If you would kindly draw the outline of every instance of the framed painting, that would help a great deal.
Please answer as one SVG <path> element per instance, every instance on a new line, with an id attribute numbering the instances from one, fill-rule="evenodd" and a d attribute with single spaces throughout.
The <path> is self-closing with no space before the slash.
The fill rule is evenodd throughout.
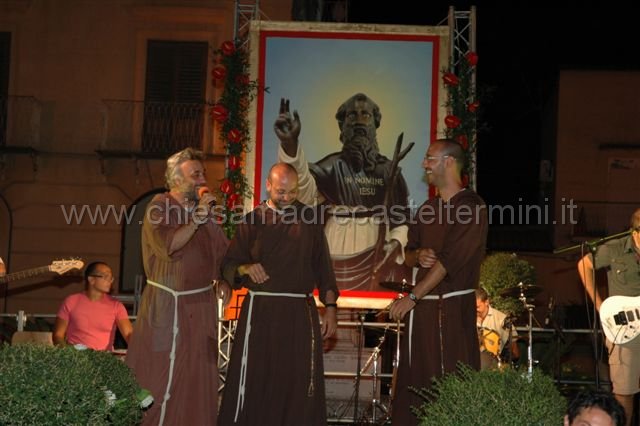
<path id="1" fill-rule="evenodd" d="M 421 162 L 430 143 L 444 133 L 441 123 L 444 116 L 446 95 L 440 79 L 441 70 L 447 66 L 449 54 L 449 28 L 319 23 L 253 21 L 250 33 L 252 79 L 256 79 L 265 90 L 260 90 L 252 104 L 250 119 L 255 145 L 247 155 L 247 177 L 255 190 L 246 207 L 254 206 L 267 197 L 264 184 L 269 168 L 284 156 L 274 126 L 286 99 L 290 114 L 297 112 L 301 126 L 296 157 L 305 159 L 309 165 L 310 179 L 317 183 L 312 198 L 301 199 L 308 204 L 323 202 L 333 207 L 342 206 L 350 215 L 364 204 L 372 211 L 374 199 L 381 205 L 382 193 L 388 192 L 386 200 L 395 200 L 409 211 L 414 210 L 429 197 Z M 370 266 L 360 268 L 362 258 L 347 269 L 364 279 L 341 281 L 342 272 L 334 261 L 345 256 L 362 253 L 362 247 L 381 240 L 381 234 L 389 241 L 389 230 L 400 225 L 387 223 L 387 229 L 378 228 L 375 236 L 340 232 L 338 237 L 327 235 L 341 294 L 340 306 L 359 308 L 383 308 L 399 293 L 389 283 L 411 282 L 412 274 L 401 266 L 402 252 L 391 255 L 394 266 L 373 278 Z M 414 147 L 398 162 L 404 186 L 399 191 L 389 180 L 389 166 L 378 176 L 370 176 L 363 172 L 348 172 L 332 184 L 339 186 L 328 191 L 318 175 L 323 167 L 333 173 L 340 155 L 348 144 L 343 136 L 343 125 L 354 105 L 363 105 L 372 116 L 372 135 L 368 136 L 379 160 L 371 160 L 371 170 L 376 167 L 375 162 L 392 164 L 397 141 L 402 134 L 402 150 L 414 141 Z M 378 247 L 375 255 L 370 254 L 367 262 L 378 265 L 385 252 Z M 331 192 L 343 194 L 350 185 L 355 187 L 352 195 L 332 196 Z M 364 203 L 359 202 L 359 196 L 378 194 Z M 345 249 L 342 239 L 353 239 L 355 243 Z"/>

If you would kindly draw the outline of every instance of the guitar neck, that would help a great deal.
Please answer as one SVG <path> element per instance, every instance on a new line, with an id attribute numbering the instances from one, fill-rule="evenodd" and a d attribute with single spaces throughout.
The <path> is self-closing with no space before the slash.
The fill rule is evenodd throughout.
<path id="1" fill-rule="evenodd" d="M 30 277 L 42 274 L 50 271 L 50 265 L 31 269 L 5 275 L 4 277 L 0 277 L 0 283 L 7 283 L 13 281 Z"/>

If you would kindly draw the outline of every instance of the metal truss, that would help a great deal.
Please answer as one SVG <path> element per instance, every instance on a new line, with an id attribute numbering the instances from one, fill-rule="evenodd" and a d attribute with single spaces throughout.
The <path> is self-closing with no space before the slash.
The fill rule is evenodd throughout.
<path id="1" fill-rule="evenodd" d="M 217 363 L 218 367 L 219 387 L 219 392 L 223 389 L 226 383 L 226 376 L 228 369 L 230 360 L 231 350 L 233 344 L 234 336 L 237 325 L 237 320 L 218 320 L 218 359 Z"/>
<path id="2" fill-rule="evenodd" d="M 475 5 L 471 7 L 470 11 L 456 11 L 452 5 L 449 9 L 448 20 L 447 18 L 450 34 L 450 62 L 452 66 L 457 65 L 461 58 L 471 51 L 476 51 L 476 10 Z M 474 77 L 475 80 L 475 72 Z"/>
<path id="3" fill-rule="evenodd" d="M 248 44 L 248 34 L 250 22 L 251 20 L 264 19 L 270 19 L 260 11 L 259 4 L 259 0 L 235 0 L 234 39 L 239 42 L 242 48 L 247 48 Z"/>
<path id="4" fill-rule="evenodd" d="M 447 17 L 450 35 L 450 71 L 454 71 L 459 62 L 464 59 L 466 54 L 470 52 L 476 52 L 476 28 L 477 24 L 476 15 L 476 9 L 473 5 L 469 11 L 457 11 L 451 6 Z M 469 173 L 472 187 L 476 191 L 477 180 L 476 157 L 477 153 L 473 151 L 471 162 Z M 477 76 L 475 66 L 472 70 L 471 78 L 472 96 L 475 100 L 477 94 L 475 90 Z M 474 129 L 472 138 L 477 142 L 477 129 Z"/>

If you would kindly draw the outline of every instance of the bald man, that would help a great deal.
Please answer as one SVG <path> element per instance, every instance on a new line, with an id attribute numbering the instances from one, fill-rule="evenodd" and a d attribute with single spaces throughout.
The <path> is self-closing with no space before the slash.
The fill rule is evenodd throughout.
<path id="1" fill-rule="evenodd" d="M 323 370 L 322 340 L 332 336 L 337 328 L 336 303 L 339 294 L 322 225 L 315 207 L 307 206 L 297 201 L 298 179 L 296 171 L 290 164 L 278 163 L 271 168 L 266 183 L 269 199 L 244 217 L 243 223 L 239 224 L 223 264 L 223 274 L 235 288 L 247 287 L 249 291 L 242 309 L 235 336 L 219 419 L 220 425 L 299 425 L 326 425 L 326 409 Z M 317 287 L 325 312 L 321 326 L 312 293 Z"/>

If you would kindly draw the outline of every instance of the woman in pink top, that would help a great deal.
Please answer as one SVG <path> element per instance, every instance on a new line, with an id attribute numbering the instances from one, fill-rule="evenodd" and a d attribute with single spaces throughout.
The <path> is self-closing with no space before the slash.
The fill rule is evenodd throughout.
<path id="1" fill-rule="evenodd" d="M 68 296 L 64 301 L 57 314 L 53 335 L 53 342 L 58 345 L 71 344 L 81 344 L 95 350 L 113 350 L 116 326 L 128 344 L 132 330 L 132 325 L 128 317 L 127 311 L 122 303 L 109 295 L 114 278 L 110 267 L 105 262 L 93 262 L 86 267 L 84 273 L 85 291 Z"/>

